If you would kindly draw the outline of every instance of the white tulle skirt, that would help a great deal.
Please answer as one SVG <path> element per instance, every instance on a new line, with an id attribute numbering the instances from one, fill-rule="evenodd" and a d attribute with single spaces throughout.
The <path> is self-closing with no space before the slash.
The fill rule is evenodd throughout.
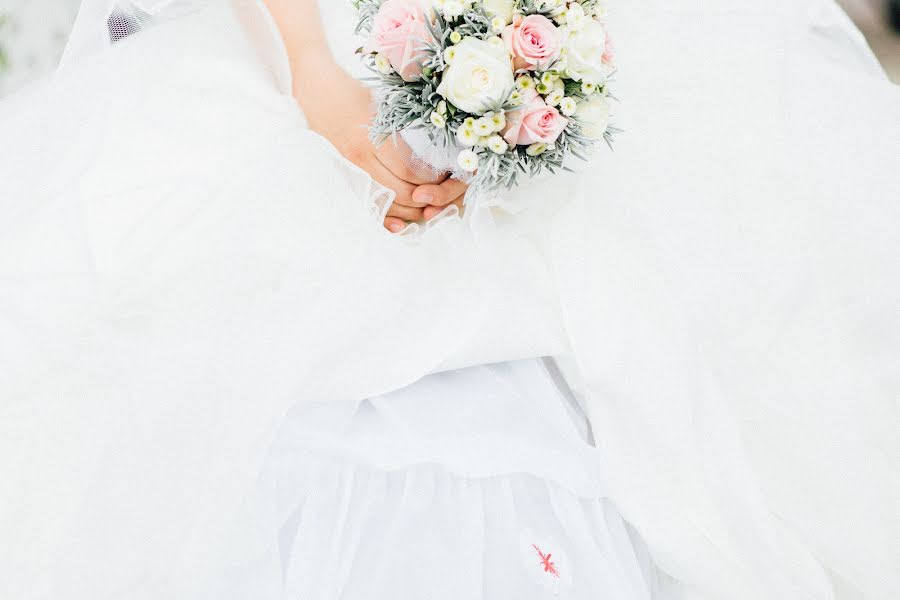
<path id="1" fill-rule="evenodd" d="M 604 493 L 596 450 L 583 439 L 586 421 L 570 396 L 565 396 L 542 361 L 536 359 L 431 375 L 406 388 L 361 402 L 351 419 L 338 427 L 327 413 L 335 408 L 296 408 L 280 429 L 253 494 L 244 504 L 240 525 L 223 551 L 245 556 L 248 546 L 258 550 L 252 561 L 233 566 L 209 585 L 223 598 L 369 599 L 373 598 L 475 600 L 499 598 L 650 599 L 657 586 L 653 563 Z"/>

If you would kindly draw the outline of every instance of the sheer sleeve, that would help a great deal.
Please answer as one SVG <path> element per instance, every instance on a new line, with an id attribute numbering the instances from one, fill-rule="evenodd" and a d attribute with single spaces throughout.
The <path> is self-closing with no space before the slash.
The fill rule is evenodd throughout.
<path id="1" fill-rule="evenodd" d="M 198 13 L 219 3 L 209 0 L 83 0 L 60 64 L 60 69 L 66 69 L 83 58 L 109 50 L 125 40 L 161 23 Z M 286 94 L 291 92 L 291 75 L 289 62 L 272 16 L 260 0 L 230 0 L 230 4 L 261 58 L 261 65 L 269 71 L 279 90 Z"/>

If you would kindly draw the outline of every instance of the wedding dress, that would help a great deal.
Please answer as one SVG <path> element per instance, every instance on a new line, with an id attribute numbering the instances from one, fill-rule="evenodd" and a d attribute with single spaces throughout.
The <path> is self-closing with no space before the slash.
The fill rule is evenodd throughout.
<path id="1" fill-rule="evenodd" d="M 339 547 L 376 552 L 354 535 L 384 526 L 365 517 L 385 513 L 398 528 L 383 537 L 415 545 L 406 564 L 384 563 L 384 591 L 421 581 L 421 567 L 459 509 L 455 544 L 472 540 L 472 550 L 508 562 L 468 561 L 463 546 L 445 548 L 447 589 L 470 598 L 467 582 L 499 597 L 523 584 L 574 598 L 576 578 L 590 578 L 599 587 L 653 594 L 656 565 L 692 599 L 890 599 L 898 582 L 898 356 L 897 185 L 900 99 L 845 16 L 829 1 L 648 2 L 613 7 L 620 56 L 623 136 L 614 155 L 601 155 L 590 171 L 529 184 L 498 205 L 396 239 L 378 227 L 389 196 L 309 129 L 290 94 L 290 72 L 274 24 L 258 1 L 110 2 L 85 2 L 61 72 L 0 105 L 0 596 L 14 598 L 276 598 L 320 564 L 328 586 L 349 582 L 327 549 L 302 545 L 333 530 Z M 497 407 L 519 405 L 559 424 L 567 386 L 590 419 L 593 450 L 572 430 L 548 428 L 536 442 L 563 453 L 526 460 L 524 415 L 511 415 L 509 427 L 477 424 L 486 448 L 511 435 L 509 460 L 478 474 L 458 440 L 435 459 L 427 422 L 469 378 L 508 368 L 505 385 L 538 377 L 541 356 L 556 357 L 568 380 L 551 394 L 491 395 Z M 420 436 L 394 454 L 366 443 L 371 414 L 401 406 L 414 393 L 429 410 L 405 412 L 378 440 Z M 353 69 L 351 21 L 342 2 L 321 5 L 337 58 Z M 396 498 L 398 480 L 420 499 L 427 488 L 460 495 L 459 503 L 410 506 L 400 515 L 378 500 Z M 475 518 L 463 491 L 482 494 L 484 508 L 505 512 L 491 538 Z M 444 420 L 450 433 L 479 405 L 475 394 Z M 323 502 L 340 485 L 345 499 L 372 503 L 349 512 Z M 522 579 L 510 583 L 472 569 L 521 570 Z M 531 572 L 549 553 L 561 577 Z M 572 532 L 587 527 L 605 536 L 581 545 Z M 430 532 L 415 519 L 426 510 L 435 514 Z M 290 499 L 307 501 L 311 523 Z"/>
<path id="2" fill-rule="evenodd" d="M 224 573 L 216 572 L 196 587 L 216 598 L 322 598 L 550 598 L 593 598 L 604 596 L 638 599 L 658 598 L 660 585 L 651 560 L 605 495 L 596 452 L 586 439 L 585 419 L 549 362 L 534 359 L 429 375 L 413 385 L 363 402 L 349 421 L 338 426 L 330 420 L 332 407 L 295 407 L 278 433 L 257 485 L 243 507 L 234 538 L 224 547 L 240 549 L 240 559 Z M 248 548 L 254 548 L 253 560 L 247 560 Z"/>

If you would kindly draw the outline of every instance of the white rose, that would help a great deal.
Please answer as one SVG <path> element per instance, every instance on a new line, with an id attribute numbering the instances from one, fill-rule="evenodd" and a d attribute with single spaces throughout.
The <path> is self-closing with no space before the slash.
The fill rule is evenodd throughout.
<path id="1" fill-rule="evenodd" d="M 514 0 L 483 0 L 483 7 L 488 15 L 491 16 L 502 19 L 505 25 L 511 24 L 512 20 L 515 4 Z"/>
<path id="2" fill-rule="evenodd" d="M 581 30 L 587 21 L 586 15 L 581 4 L 574 4 L 566 10 L 565 23 L 571 31 L 576 31 Z"/>
<path id="3" fill-rule="evenodd" d="M 609 100 L 603 96 L 594 96 L 588 100 L 579 104 L 575 114 L 580 119 L 582 126 L 582 135 L 590 139 L 597 140 L 601 140 L 609 125 L 611 110 L 611 106 Z"/>
<path id="4" fill-rule="evenodd" d="M 567 67 L 566 71 L 570 78 L 576 81 L 585 81 L 596 84 L 604 82 L 608 74 L 608 68 L 604 65 L 602 58 L 605 52 L 607 35 L 603 25 L 594 20 L 588 20 L 580 31 L 571 31 L 566 44 Z"/>
<path id="5" fill-rule="evenodd" d="M 456 51 L 452 62 L 445 70 L 437 92 L 462 111 L 473 114 L 481 114 L 503 103 L 515 85 L 510 57 L 505 48 L 469 36 L 453 47 Z"/>

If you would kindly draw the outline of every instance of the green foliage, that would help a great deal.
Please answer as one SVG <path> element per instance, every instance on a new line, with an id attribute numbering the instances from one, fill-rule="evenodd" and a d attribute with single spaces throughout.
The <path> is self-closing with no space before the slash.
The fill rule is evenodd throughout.
<path id="1" fill-rule="evenodd" d="M 367 33 L 371 31 L 372 21 L 377 13 L 384 0 L 352 0 L 353 7 L 357 9 L 359 16 L 359 20 L 356 29 L 356 34 Z"/>

